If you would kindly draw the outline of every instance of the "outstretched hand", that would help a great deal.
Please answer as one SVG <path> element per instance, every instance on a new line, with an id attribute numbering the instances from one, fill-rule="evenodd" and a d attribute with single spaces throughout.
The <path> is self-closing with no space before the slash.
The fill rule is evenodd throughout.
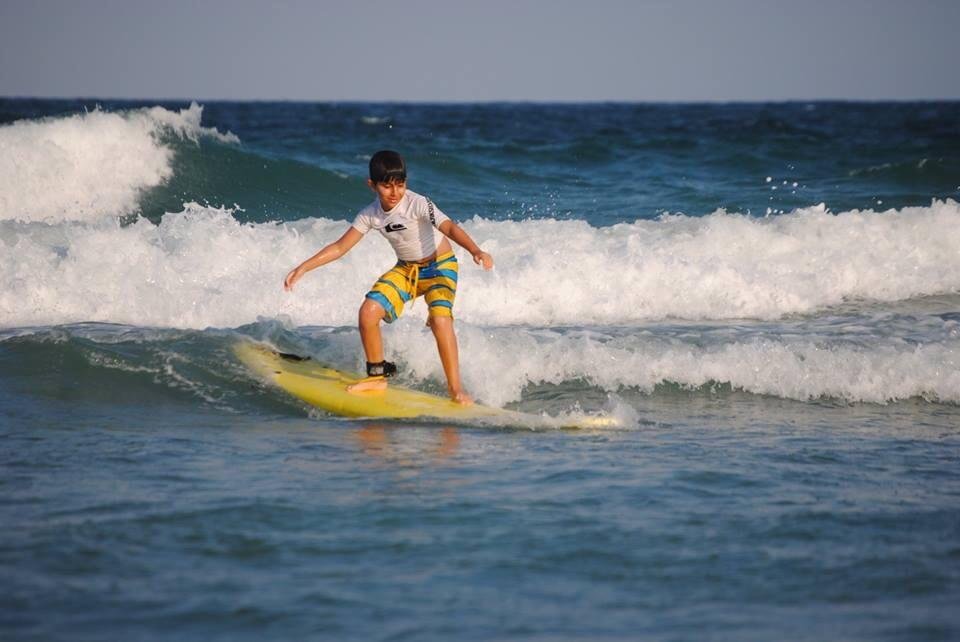
<path id="1" fill-rule="evenodd" d="M 287 291 L 292 291 L 295 283 L 301 278 L 302 274 L 299 267 L 297 267 L 290 271 L 287 275 L 284 280 L 284 289 Z"/>
<path id="2" fill-rule="evenodd" d="M 474 254 L 473 255 L 473 259 L 476 264 L 481 266 L 485 270 L 491 270 L 494 266 L 493 257 L 488 253 L 481 250 Z"/>

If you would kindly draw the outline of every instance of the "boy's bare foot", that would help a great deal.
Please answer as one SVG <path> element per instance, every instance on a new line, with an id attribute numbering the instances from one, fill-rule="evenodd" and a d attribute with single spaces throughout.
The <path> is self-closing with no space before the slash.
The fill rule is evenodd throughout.
<path id="1" fill-rule="evenodd" d="M 451 401 L 452 400 L 456 403 L 467 406 L 469 405 L 473 405 L 474 401 L 471 396 L 466 393 L 462 391 L 456 392 L 450 392 Z"/>
<path id="2" fill-rule="evenodd" d="M 384 377 L 370 377 L 359 381 L 346 387 L 347 392 L 355 394 L 358 393 L 383 391 L 387 388 L 388 384 Z"/>

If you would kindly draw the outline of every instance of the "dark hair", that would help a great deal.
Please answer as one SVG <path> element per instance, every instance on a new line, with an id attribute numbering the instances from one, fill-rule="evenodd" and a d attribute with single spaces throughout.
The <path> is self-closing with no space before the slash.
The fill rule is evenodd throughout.
<path id="1" fill-rule="evenodd" d="M 394 151 L 388 150 L 381 150 L 374 154 L 369 163 L 369 175 L 371 180 L 375 183 L 389 183 L 395 181 L 406 181 L 406 166 L 400 154 Z"/>

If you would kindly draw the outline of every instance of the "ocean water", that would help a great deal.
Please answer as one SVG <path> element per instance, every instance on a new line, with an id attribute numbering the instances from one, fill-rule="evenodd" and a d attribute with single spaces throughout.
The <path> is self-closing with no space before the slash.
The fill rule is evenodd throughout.
<path id="1" fill-rule="evenodd" d="M 821 103 L 682 105 L 183 103 L 0 99 L 0 523 L 0 638 L 7 640 L 453 640 L 952 640 L 960 638 L 960 242 L 960 103 Z M 591 431 L 339 419 L 310 408 L 257 380 L 231 355 L 234 342 L 249 337 L 353 371 L 363 364 L 354 318 L 366 289 L 393 260 L 387 242 L 372 234 L 343 259 L 309 274 L 291 294 L 280 287 L 286 271 L 338 236 L 372 196 L 364 184 L 367 159 L 378 148 L 399 149 L 409 161 L 411 189 L 429 195 L 495 257 L 497 269 L 485 274 L 464 255 L 455 310 L 465 384 L 483 403 L 553 416 L 576 412 L 615 414 L 623 426 Z M 384 333 L 406 385 L 440 393 L 445 385 L 421 302 Z"/>

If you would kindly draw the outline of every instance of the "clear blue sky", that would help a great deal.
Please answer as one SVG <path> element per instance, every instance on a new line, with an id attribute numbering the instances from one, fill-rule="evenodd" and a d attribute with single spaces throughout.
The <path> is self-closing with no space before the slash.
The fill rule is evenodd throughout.
<path id="1" fill-rule="evenodd" d="M 418 0 L 325 2 L 317 0 L 230 1 L 224 0 L 0 0 L 0 96 L 419 101 L 529 100 L 534 101 L 697 101 L 815 99 L 960 99 L 960 0 L 575 0 L 540 1 L 520 0 Z"/>

